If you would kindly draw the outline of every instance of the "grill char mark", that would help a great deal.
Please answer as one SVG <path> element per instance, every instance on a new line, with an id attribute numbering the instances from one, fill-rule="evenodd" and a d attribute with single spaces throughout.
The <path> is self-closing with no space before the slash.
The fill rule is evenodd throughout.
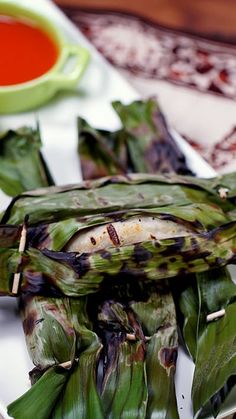
<path id="1" fill-rule="evenodd" d="M 113 224 L 110 223 L 106 228 L 109 236 L 110 238 L 110 239 L 114 245 L 115 246 L 120 246 L 120 240 L 116 230 Z"/>

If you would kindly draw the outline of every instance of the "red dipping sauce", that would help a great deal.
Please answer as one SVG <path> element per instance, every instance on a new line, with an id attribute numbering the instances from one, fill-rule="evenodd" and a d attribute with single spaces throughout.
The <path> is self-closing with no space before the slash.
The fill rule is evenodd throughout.
<path id="1" fill-rule="evenodd" d="M 8 86 L 23 83 L 34 79 L 46 73 L 55 63 L 58 56 L 58 49 L 56 43 L 50 38 L 48 34 L 38 27 L 34 22 L 23 20 L 18 20 L 10 16 L 0 15 L 0 55 L 1 59 L 0 72 L 0 86 Z"/>

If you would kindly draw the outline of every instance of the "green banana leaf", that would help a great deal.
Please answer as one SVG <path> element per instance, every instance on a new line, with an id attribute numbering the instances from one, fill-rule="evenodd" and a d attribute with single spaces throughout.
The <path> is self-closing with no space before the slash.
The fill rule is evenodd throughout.
<path id="1" fill-rule="evenodd" d="M 134 172 L 153 173 L 176 173 L 186 175 L 193 174 L 187 166 L 184 154 L 179 149 L 169 131 L 167 125 L 165 118 L 159 107 L 157 102 L 154 98 L 150 98 L 145 101 L 141 100 L 135 101 L 127 106 L 118 101 L 112 103 L 113 107 L 119 116 L 126 134 L 126 140 L 128 148 L 128 152 Z"/>
<path id="2" fill-rule="evenodd" d="M 87 315 L 87 299 L 76 299 L 44 298 L 27 294 L 21 300 L 21 309 L 27 346 L 32 360 L 36 366 L 31 375 L 34 379 L 32 388 L 8 407 L 8 411 L 16 419 L 24 418 L 24 409 L 30 407 L 25 417 L 40 417 L 40 419 L 57 418 L 72 418 L 85 417 L 93 411 L 96 418 L 103 418 L 103 412 L 100 398 L 96 386 L 96 365 L 102 346 L 96 334 L 91 330 L 92 324 Z M 48 384 L 51 390 L 47 392 L 47 401 L 41 409 L 40 407 Z M 71 367 L 66 368 L 59 365 L 71 360 Z M 38 403 L 32 403 L 35 398 Z"/>
<path id="3" fill-rule="evenodd" d="M 76 340 L 77 340 L 76 332 L 73 326 L 72 309 L 69 299 L 52 298 L 28 295 L 26 293 L 21 300 L 21 309 L 23 326 L 26 342 L 30 356 L 35 366 L 40 370 L 44 370 L 56 364 L 60 364 L 69 360 L 73 361 L 75 357 Z M 80 300 L 74 308 L 75 314 L 80 307 Z"/>
<path id="4" fill-rule="evenodd" d="M 83 179 L 94 179 L 109 175 L 124 174 L 127 172 L 128 162 L 127 149 L 125 141 L 125 135 L 121 130 L 114 132 L 92 128 L 83 118 L 78 118 L 78 128 L 79 138 L 78 149 L 81 166 L 82 175 Z"/>
<path id="5" fill-rule="evenodd" d="M 202 275 L 198 274 L 198 284 L 200 308 L 200 316 L 198 328 L 198 340 L 196 362 L 192 391 L 193 405 L 195 413 L 203 406 L 207 403 L 210 398 L 222 388 L 230 377 L 236 373 L 236 336 L 235 329 L 236 307 L 236 286 L 232 281 L 227 271 L 223 268 L 222 270 L 210 271 Z M 225 308 L 225 315 L 213 322 L 206 323 L 206 314 Z M 214 412 L 215 417 L 219 411 Z"/>
<path id="6" fill-rule="evenodd" d="M 194 276 L 193 278 L 189 277 L 188 279 L 188 283 L 180 295 L 178 300 L 178 304 L 183 315 L 182 331 L 184 339 L 184 343 L 187 348 L 189 353 L 195 363 L 196 357 L 197 348 L 198 340 L 198 334 L 199 310 L 200 310 L 199 303 L 199 299 L 196 279 Z"/>
<path id="7" fill-rule="evenodd" d="M 33 385 L 29 391 L 8 406 L 8 414 L 15 419 L 30 419 L 34 418 L 41 419 L 46 419 L 50 418 L 53 407 L 61 393 L 66 382 L 68 378 L 69 372 L 63 368 L 57 367 L 50 367 L 37 382 L 37 383 Z"/>
<path id="8" fill-rule="evenodd" d="M 145 343 L 139 338 L 143 335 L 141 327 L 124 305 L 111 300 L 103 303 L 99 310 L 98 316 L 99 330 L 104 343 L 103 358 L 103 374 L 101 388 L 101 396 L 104 408 L 105 417 L 116 418 L 120 417 L 141 418 L 146 418 L 147 395 L 147 388 L 145 362 Z M 134 330 L 141 335 L 137 337 L 137 341 L 132 341 L 126 340 L 126 333 L 134 333 Z"/>
<path id="9" fill-rule="evenodd" d="M 139 172 L 148 173 L 167 173 L 192 174 L 185 161 L 185 157 L 176 144 L 169 131 L 164 116 L 161 112 L 159 107 L 154 97 L 146 100 L 137 100 L 126 106 L 117 100 L 111 104 L 121 120 L 122 127 L 118 131 L 112 132 L 96 129 L 92 127 L 82 118 L 78 118 L 79 145 L 78 147 L 83 177 L 85 179 L 93 179 L 108 175 L 131 173 Z"/>
<path id="10" fill-rule="evenodd" d="M 38 126 L 35 130 L 28 127 L 24 127 L 15 131 L 11 130 L 0 135 L 0 187 L 7 195 L 14 196 L 23 192 L 24 191 L 34 189 L 40 187 L 46 187 L 54 184 L 53 180 L 47 167 L 40 151 L 41 147 L 41 142 L 39 128 Z"/>
<path id="11" fill-rule="evenodd" d="M 102 353 L 103 373 L 100 381 L 101 395 L 105 413 L 105 417 L 115 418 L 119 417 L 144 418 L 148 417 L 169 418 L 178 418 L 174 384 L 175 364 L 177 358 L 178 342 L 177 327 L 173 299 L 165 283 L 158 287 L 153 282 L 144 288 L 142 282 L 137 282 L 132 288 L 132 282 L 128 282 L 126 277 L 120 277 L 118 283 L 109 284 L 108 280 L 96 299 L 104 298 L 104 290 L 106 296 L 113 295 L 117 300 L 105 300 L 98 306 L 98 333 L 101 337 L 104 349 Z"/>
<path id="12" fill-rule="evenodd" d="M 71 419 L 93 417 L 104 419 L 102 403 L 96 385 L 97 380 L 96 375 L 96 368 L 99 356 L 102 349 L 102 345 L 97 335 L 93 331 L 93 325 L 88 315 L 87 304 L 87 299 L 81 298 L 77 299 L 69 299 L 72 306 L 73 324 L 77 334 L 77 344 L 75 353 L 76 361 L 71 369 L 71 373 L 67 382 L 63 389 L 59 399 L 53 410 L 51 418 L 58 419 L 66 418 Z"/>
<path id="13" fill-rule="evenodd" d="M 185 273 L 197 273 L 230 263 L 235 263 L 235 255 L 236 225 L 233 196 L 223 199 L 217 194 L 220 183 L 229 186 L 233 179 L 232 175 L 201 182 L 200 187 L 196 178 L 188 178 L 177 176 L 166 177 L 160 176 L 134 175 L 130 177 L 105 178 L 95 182 L 86 182 L 75 188 L 51 188 L 21 195 L 12 202 L 3 216 L 0 231 L 0 242 L 4 243 L 4 237 L 7 237 L 8 248 L 2 248 L 0 254 L 2 276 L 0 292 L 4 294 L 11 293 L 12 281 L 12 274 L 18 272 L 19 266 L 23 274 L 22 290 L 44 295 L 49 288 L 56 295 L 77 296 L 95 292 L 107 275 L 116 276 L 127 271 L 130 275 L 138 277 L 142 271 L 147 280 L 157 280 Z M 120 219 L 128 219 L 134 215 L 141 217 L 150 214 L 189 228 L 188 235 L 158 240 L 152 237 L 149 241 L 128 245 L 79 254 L 65 251 L 65 248 L 73 236 L 90 227 L 107 224 Z M 28 214 L 28 247 L 22 255 L 18 251 L 19 235 L 18 224 L 23 222 Z M 16 224 L 14 229 L 10 224 Z"/>
<path id="14" fill-rule="evenodd" d="M 96 350 L 85 351 L 81 354 L 79 362 L 74 367 L 67 382 L 64 387 L 57 402 L 52 411 L 50 418 L 55 419 L 62 419 L 93 418 L 104 419 L 103 408 L 96 387 L 95 377 L 96 365 Z M 44 419 L 47 419 L 46 415 Z"/>
<path id="15" fill-rule="evenodd" d="M 175 375 L 175 369 L 178 351 L 178 338 L 176 318 L 174 301 L 169 289 L 170 288 L 164 287 L 159 292 L 153 291 L 147 301 L 134 302 L 130 305 L 142 326 L 143 330 L 147 335 L 146 370 L 148 389 L 147 417 L 154 418 L 163 418 L 176 419 L 179 417 L 177 407 L 174 379 Z"/>
<path id="16" fill-rule="evenodd" d="M 29 215 L 29 225 L 45 222 L 53 222 L 74 217 L 96 214 L 101 215 L 114 212 L 141 209 L 163 208 L 167 207 L 173 210 L 191 204 L 197 206 L 204 203 L 210 205 L 212 209 L 212 213 L 216 210 L 220 209 L 228 213 L 232 218 L 236 215 L 234 202 L 236 195 L 234 187 L 236 178 L 236 172 L 234 177 L 226 175 L 221 177 L 208 180 L 200 180 L 195 178 L 175 175 L 171 176 L 133 174 L 127 177 L 119 176 L 104 178 L 98 180 L 85 182 L 75 186 L 46 188 L 25 193 L 13 199 L 11 203 L 3 215 L 1 223 L 16 224 L 24 223 L 25 215 Z M 223 185 L 229 189 L 228 199 L 220 199 L 219 190 Z"/>
<path id="17" fill-rule="evenodd" d="M 214 394 L 211 398 L 197 414 L 197 419 L 210 419 L 213 417 L 218 417 L 218 413 L 222 418 L 232 419 L 234 417 L 229 414 L 235 411 L 235 406 L 236 384 L 236 376 L 234 375 L 227 380 L 222 388 L 218 392 Z"/>
<path id="18" fill-rule="evenodd" d="M 158 327 L 162 315 L 158 312 L 155 320 L 156 307 L 154 301 L 158 303 L 165 277 L 180 281 L 185 273 L 196 273 L 199 284 L 206 282 L 205 287 L 199 288 L 200 316 L 194 318 L 194 311 L 197 304 L 195 300 L 190 315 L 189 330 L 197 327 L 197 332 L 188 346 L 196 360 L 196 373 L 205 369 L 204 359 L 199 356 L 199 347 L 210 353 L 207 343 L 220 334 L 222 329 L 213 329 L 213 336 L 209 332 L 213 325 L 204 325 L 202 313 L 226 304 L 226 311 L 233 307 L 231 286 L 226 288 L 227 279 L 217 286 L 205 276 L 206 272 L 229 263 L 235 263 L 236 233 L 234 175 L 225 176 L 207 181 L 175 176 L 132 175 L 128 177 L 114 177 L 92 182 L 86 182 L 76 187 L 52 188 L 28 193 L 14 199 L 2 218 L 3 224 L 0 229 L 0 242 L 4 247 L 0 248 L 1 294 L 11 294 L 13 274 L 20 271 L 22 275 L 19 293 L 25 299 L 30 298 L 29 310 L 41 302 L 41 314 L 37 320 L 44 316 L 55 324 L 57 332 L 59 353 L 54 353 L 54 347 L 50 345 L 50 332 L 45 321 L 38 321 L 33 341 L 28 335 L 28 344 L 32 346 L 34 341 L 45 336 L 47 344 L 32 356 L 37 360 L 37 368 L 43 372 L 31 389 L 15 407 L 22 406 L 31 398 L 31 392 L 54 364 L 62 362 L 66 359 L 74 362 L 66 377 L 59 399 L 54 399 L 51 413 L 57 418 L 67 415 L 71 418 L 79 408 L 83 416 L 95 400 L 98 417 L 103 417 L 104 412 L 121 412 L 121 402 L 124 398 L 123 387 L 116 386 L 117 380 L 133 376 L 139 385 L 126 387 L 127 398 L 123 407 L 128 411 L 132 411 L 135 400 L 142 400 L 140 417 L 145 414 L 155 417 L 156 411 L 162 417 L 178 418 L 173 382 L 176 347 L 176 333 L 175 314 L 171 320 L 171 327 Z M 106 378 L 101 395 L 97 387 L 96 371 L 101 361 L 102 341 L 86 313 L 86 303 L 77 303 L 85 295 L 103 293 L 106 300 L 105 284 L 114 285 L 119 278 L 126 278 L 129 285 L 142 286 L 146 293 L 151 281 L 154 281 L 159 290 L 149 305 L 135 306 L 141 302 L 133 296 L 133 303 L 128 303 L 129 310 L 135 311 L 135 315 L 142 331 L 135 342 L 127 342 L 122 338 L 116 338 L 115 358 L 110 359 L 111 369 L 106 371 Z M 147 214 L 153 214 L 186 226 L 190 229 L 188 235 L 148 241 L 91 252 L 76 253 L 66 251 L 66 246 L 73 236 L 87 229 L 137 215 L 141 217 Z M 208 385 L 209 391 L 202 392 L 203 384 L 194 387 L 195 412 L 227 383 L 233 373 L 234 361 L 220 374 L 216 372 L 216 365 L 212 363 L 212 382 Z M 54 315 L 51 321 L 52 312 L 44 307 L 50 299 L 57 301 L 56 307 L 60 306 L 64 296 L 72 297 L 65 307 L 66 321 Z M 18 249 L 21 227 L 27 214 L 29 218 L 27 229 L 27 245 L 24 252 L 19 253 Z M 115 312 L 127 333 L 135 331 L 122 313 Z M 162 388 L 156 394 L 151 388 L 158 388 L 155 370 L 165 383 L 165 395 Z M 222 198 L 218 190 L 223 187 L 230 189 L 227 197 Z M 134 360 L 129 369 L 123 359 L 130 359 L 131 354 Z M 116 388 L 116 397 L 111 402 L 111 390 Z M 88 388 L 92 388 L 90 402 L 86 398 Z M 73 333 L 68 335 L 68 325 L 72 322 Z M 168 373 L 164 365 L 165 361 L 171 364 Z M 228 329 L 228 337 L 233 336 L 233 327 Z M 120 372 L 119 378 L 115 374 L 115 364 Z M 166 306 L 173 307 L 173 301 L 169 299 Z M 208 299 L 211 288 L 215 297 Z M 159 352 L 163 346 L 172 350 Z M 84 386 L 77 380 L 84 376 Z M 230 338 L 224 350 L 228 351 L 230 344 Z M 170 315 L 163 308 L 163 317 Z M 136 358 L 145 351 L 145 357 Z M 222 363 L 222 353 L 217 360 Z M 201 374 L 195 383 L 201 382 Z M 151 337 L 146 343 L 144 336 Z M 85 323 L 85 330 L 79 327 Z M 204 273 L 202 277 L 197 274 Z"/>
<path id="19" fill-rule="evenodd" d="M 180 302 L 180 306 L 185 318 L 183 330 L 185 342 L 195 362 L 195 368 L 192 391 L 193 404 L 195 415 L 198 411 L 198 417 L 204 418 L 209 415 L 216 417 L 221 410 L 224 402 L 229 395 L 232 389 L 236 385 L 236 381 L 233 377 L 236 372 L 235 331 L 236 289 L 236 285 L 233 283 L 227 270 L 223 268 L 221 269 L 215 269 L 196 275 L 196 279 L 191 281 L 188 287 L 181 296 Z M 217 320 L 207 323 L 206 318 L 207 314 L 218 311 L 223 308 L 226 310 L 225 315 Z"/>
<path id="20" fill-rule="evenodd" d="M 212 406 L 215 411 L 216 412 L 220 410 L 220 413 L 220 414 L 225 416 L 229 414 L 229 412 L 233 412 L 235 411 L 236 389 L 236 377 L 234 374 L 227 382 L 224 386 L 225 387 L 212 398 L 210 403 L 211 407 L 211 412 L 212 410 Z M 215 407 L 215 400 L 216 402 L 216 410 Z M 220 409 L 219 408 L 219 403 L 220 405 Z"/>
<path id="21" fill-rule="evenodd" d="M 107 250 L 79 254 L 72 252 L 59 252 L 30 248 L 23 253 L 19 254 L 18 250 L 8 249 L 1 249 L 0 256 L 1 277 L 0 292 L 3 295 L 11 294 L 13 279 L 13 274 L 21 270 L 22 276 L 21 286 L 19 292 L 46 295 L 63 296 L 80 296 L 96 292 L 105 278 L 110 276 L 110 280 L 125 273 L 136 279 L 142 274 L 144 281 L 154 280 L 158 281 L 165 278 L 169 278 L 188 273 L 204 272 L 213 268 L 236 262 L 235 252 L 236 240 L 236 222 L 232 222 L 207 233 L 192 236 L 180 237 L 155 241 L 148 241 L 138 244 L 111 248 Z"/>
<path id="22" fill-rule="evenodd" d="M 107 367 L 109 370 L 106 375 L 103 387 L 103 391 L 101 396 L 105 412 L 105 417 L 115 418 L 119 417 L 146 418 L 147 390 L 145 369 L 144 360 L 144 352 L 142 348 L 142 344 L 140 341 L 131 344 L 127 342 L 120 343 L 116 350 L 115 359 L 112 364 Z M 110 346 L 115 345 L 113 340 L 111 338 Z"/>

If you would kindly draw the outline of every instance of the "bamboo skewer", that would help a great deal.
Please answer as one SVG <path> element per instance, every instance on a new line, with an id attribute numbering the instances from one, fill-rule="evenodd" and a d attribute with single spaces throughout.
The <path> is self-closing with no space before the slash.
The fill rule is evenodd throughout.
<path id="1" fill-rule="evenodd" d="M 215 312 L 208 314 L 206 318 L 207 322 L 210 322 L 219 318 L 225 315 L 225 309 L 220 309 L 222 310 L 219 310 Z"/>
<path id="2" fill-rule="evenodd" d="M 19 253 L 23 253 L 25 249 L 26 244 L 27 232 L 26 223 L 24 223 L 22 227 L 20 240 L 19 247 L 18 249 Z M 17 294 L 18 292 L 20 282 L 21 272 L 17 272 L 16 274 L 15 272 L 13 279 L 12 292 L 13 294 Z"/>
<path id="3" fill-rule="evenodd" d="M 61 363 L 57 365 L 65 369 L 70 369 L 72 366 L 73 362 L 76 361 L 74 362 L 78 362 L 78 358 L 76 358 L 73 360 L 75 361 L 68 360 L 70 361 L 66 361 L 62 363 Z"/>
<path id="4" fill-rule="evenodd" d="M 129 333 L 126 334 L 126 339 L 129 341 L 136 341 L 138 339 L 135 334 Z M 151 339 L 151 337 L 149 336 L 145 336 L 145 340 L 147 341 Z"/>
<path id="5" fill-rule="evenodd" d="M 62 363 L 61 363 L 57 366 L 63 367 L 61 368 L 67 369 L 71 368 L 72 364 L 72 363 L 71 359 L 70 361 L 66 361 Z"/>
<path id="6" fill-rule="evenodd" d="M 218 192 L 219 194 L 221 199 L 227 199 L 228 194 L 229 190 L 230 189 L 226 188 L 220 187 L 222 188 L 219 188 Z"/>

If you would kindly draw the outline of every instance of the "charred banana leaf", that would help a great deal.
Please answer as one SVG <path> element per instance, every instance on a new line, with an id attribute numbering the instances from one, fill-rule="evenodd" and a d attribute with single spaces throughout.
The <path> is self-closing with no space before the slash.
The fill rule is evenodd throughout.
<path id="1" fill-rule="evenodd" d="M 116 418 L 120 417 L 143 418 L 178 418 L 174 384 L 175 365 L 177 357 L 178 340 L 175 308 L 169 288 L 165 282 L 158 286 L 154 283 L 144 286 L 141 281 L 133 283 L 127 276 L 122 276 L 111 285 L 108 280 L 102 287 L 98 295 L 89 297 L 94 311 L 98 313 L 94 324 L 103 344 L 103 348 L 99 363 L 98 385 L 104 408 L 105 417 Z M 113 298 L 104 300 L 107 297 Z"/>
<path id="2" fill-rule="evenodd" d="M 96 409 L 96 417 L 118 417 L 122 414 L 135 417 L 157 417 L 174 419 L 178 417 L 173 380 L 177 353 L 177 338 L 174 305 L 169 291 L 162 292 L 165 278 L 179 278 L 186 273 L 198 274 L 235 262 L 236 234 L 235 187 L 236 173 L 207 181 L 190 177 L 170 176 L 137 175 L 106 178 L 72 187 L 42 189 L 15 197 L 3 216 L 0 231 L 0 267 L 1 271 L 0 292 L 4 295 L 12 295 L 12 286 L 16 272 L 21 274 L 21 282 L 18 290 L 23 302 L 29 298 L 29 306 L 22 305 L 26 331 L 33 325 L 27 320 L 33 310 L 38 313 L 31 335 L 26 338 L 37 368 L 33 375 L 35 383 L 30 391 L 10 407 L 10 412 L 20 415 L 47 381 L 47 377 L 53 380 L 58 391 L 51 395 L 52 407 L 48 405 L 45 409 L 52 417 L 59 418 L 81 412 L 81 417 L 92 410 L 93 402 Z M 217 392 L 232 375 L 234 364 L 227 365 L 226 372 L 216 376 L 216 366 L 212 364 L 212 380 L 209 392 L 202 393 L 201 374 L 205 367 L 204 361 L 199 354 L 200 345 L 206 352 L 206 342 L 214 340 L 208 333 L 211 325 L 204 325 L 201 315 L 194 318 L 195 305 L 201 312 L 218 309 L 223 300 L 215 299 L 220 304 L 213 306 L 213 300 L 206 301 L 205 295 L 214 285 L 207 289 L 208 278 L 199 276 L 198 299 L 189 315 L 193 317 L 189 329 L 196 327 L 198 332 L 188 345 L 196 361 L 196 373 L 193 392 L 194 406 L 196 412 Z M 102 294 L 97 323 L 88 317 L 86 301 Z M 115 285 L 123 278 L 132 289 L 128 298 L 127 288 L 122 298 L 109 298 L 104 284 L 121 293 L 121 287 Z M 23 223 L 27 215 L 27 238 L 25 251 L 19 251 Z M 137 286 L 143 287 L 145 295 L 153 282 L 158 289 L 153 291 L 145 298 L 135 298 Z M 56 351 L 50 341 L 49 324 L 54 324 L 58 343 Z M 71 361 L 71 366 L 59 376 L 60 364 Z M 46 347 L 38 345 L 34 354 L 34 341 L 41 342 L 45 335 Z M 122 384 L 134 376 L 136 386 Z M 103 368 L 102 380 L 96 374 L 102 364 Z M 227 311 L 231 304 L 227 298 L 224 303 Z M 222 354 L 218 354 L 216 359 L 222 363 Z M 50 301 L 56 310 L 50 312 Z M 230 350 L 226 344 L 222 352 Z M 165 384 L 164 389 L 156 376 Z M 217 328 L 214 336 L 221 334 Z M 42 412 L 42 419 L 48 417 Z"/>
<path id="3" fill-rule="evenodd" d="M 131 307 L 140 323 L 145 336 L 146 348 L 146 370 L 148 389 L 147 418 L 163 418 L 178 419 L 178 415 L 175 391 L 174 377 L 178 351 L 178 339 L 175 306 L 169 288 L 164 286 L 163 289 L 156 290 L 152 290 L 150 297 L 147 301 L 132 302 Z"/>
<path id="4" fill-rule="evenodd" d="M 97 336 L 92 330 L 92 325 L 87 315 L 87 300 L 83 299 L 51 298 L 34 297 L 27 295 L 21 301 L 21 309 L 23 320 L 23 325 L 28 349 L 35 368 L 31 373 L 32 388 L 21 397 L 9 406 L 8 411 L 15 419 L 31 419 L 35 417 L 40 419 L 72 417 L 92 417 L 92 411 L 96 418 L 103 418 L 103 411 L 96 385 L 96 365 L 102 346 Z M 45 397 L 45 389 L 47 389 L 47 397 Z"/>
<path id="5" fill-rule="evenodd" d="M 130 177 L 116 177 L 85 183 L 73 188 L 51 188 L 19 196 L 10 205 L 3 216 L 3 224 L 0 229 L 0 243 L 7 243 L 8 247 L 1 248 L 0 254 L 2 277 L 0 290 L 2 294 L 10 294 L 12 284 L 12 275 L 18 271 L 22 272 L 22 291 L 50 295 L 50 289 L 54 296 L 80 296 L 95 292 L 99 289 L 100 284 L 107 276 L 114 277 L 126 273 L 138 278 L 141 272 L 146 280 L 157 280 L 176 276 L 185 273 L 197 273 L 235 262 L 236 227 L 235 198 L 233 175 L 213 179 L 208 181 L 176 176 L 170 177 L 142 175 L 134 175 Z M 18 224 L 24 221 L 26 214 L 28 218 L 27 249 L 19 255 L 18 249 L 20 232 Z M 220 189 L 228 187 L 228 197 L 222 197 Z"/>
<path id="6" fill-rule="evenodd" d="M 229 217 L 236 218 L 235 202 L 236 194 L 236 173 L 207 180 L 191 177 L 151 175 L 135 174 L 127 176 L 119 176 L 104 178 L 98 180 L 85 182 L 75 186 L 43 188 L 23 194 L 13 199 L 11 203 L 3 215 L 1 222 L 5 224 L 19 224 L 24 222 L 25 216 L 29 215 L 29 224 L 49 223 L 73 217 L 85 216 L 97 214 L 101 216 L 114 213 L 120 215 L 131 210 L 148 210 L 157 209 L 165 214 L 165 208 L 174 216 L 179 210 L 182 215 L 186 208 L 185 215 L 186 219 L 198 223 L 198 219 L 194 219 L 194 209 L 189 212 L 188 205 L 199 208 L 198 214 L 202 211 L 202 217 L 214 217 L 214 212 L 224 211 Z M 208 212 L 206 208 L 202 204 L 208 204 Z M 210 206 L 212 210 L 209 215 Z"/>
<path id="7" fill-rule="evenodd" d="M 127 106 L 118 101 L 112 103 L 114 109 L 120 118 L 122 126 L 120 130 L 112 132 L 96 129 L 90 126 L 83 118 L 78 118 L 79 144 L 79 153 L 81 161 L 82 174 L 84 179 L 93 179 L 108 175 L 120 174 L 140 172 L 147 173 L 165 173 L 192 174 L 186 164 L 185 157 L 177 146 L 168 129 L 166 121 L 155 99 L 150 98 L 145 101 L 137 100 Z"/>
<path id="8" fill-rule="evenodd" d="M 104 343 L 104 349 L 102 359 L 103 373 L 101 379 L 101 397 L 103 402 L 105 417 L 116 418 L 120 417 L 141 418 L 146 418 L 146 412 L 148 395 L 146 374 L 145 361 L 145 355 L 146 351 L 143 332 L 141 327 L 137 320 L 133 317 L 133 312 L 122 304 L 112 300 L 110 301 L 105 301 L 100 308 L 98 315 L 99 328 L 100 334 Z"/>
<path id="9" fill-rule="evenodd" d="M 169 278 L 188 273 L 195 273 L 202 272 L 231 263 L 235 263 L 236 259 L 235 253 L 236 239 L 236 222 L 226 225 L 222 228 L 215 229 L 207 234 L 201 234 L 194 236 L 165 239 L 157 241 L 149 241 L 139 244 L 113 248 L 106 250 L 89 253 L 59 252 L 30 248 L 20 255 L 17 250 L 9 249 L 3 249 L 0 253 L 0 259 L 2 276 L 0 292 L 7 295 L 11 293 L 13 278 L 13 274 L 19 271 L 22 272 L 21 292 L 34 294 L 49 295 L 51 291 L 54 296 L 81 296 L 96 292 L 102 282 L 109 276 L 111 281 L 119 275 L 126 274 L 138 279 L 141 273 L 145 281 L 153 280 L 158 281 L 165 278 Z"/>

